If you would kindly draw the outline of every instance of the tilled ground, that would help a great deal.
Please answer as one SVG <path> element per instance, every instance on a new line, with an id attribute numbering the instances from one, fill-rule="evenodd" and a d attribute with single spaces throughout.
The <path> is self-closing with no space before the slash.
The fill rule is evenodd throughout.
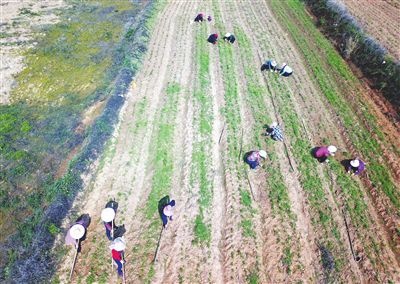
<path id="1" fill-rule="evenodd" d="M 400 20 L 400 3 L 397 1 L 391 1 L 381 0 L 372 2 L 365 0 L 361 1 L 349 0 L 342 0 L 337 2 L 342 2 L 350 12 L 357 20 L 366 31 L 384 45 L 395 58 L 396 60 L 400 60 L 400 44 L 399 40 L 400 34 L 399 24 Z"/>
<path id="2" fill-rule="evenodd" d="M 325 279 L 346 282 L 366 282 L 378 279 L 400 281 L 399 265 L 388 241 L 388 236 L 372 201 L 367 194 L 363 196 L 369 212 L 368 219 L 374 230 L 357 229 L 348 217 L 350 235 L 361 261 L 357 262 L 352 257 L 342 211 L 344 205 L 334 173 L 327 170 L 328 165 L 317 165 L 311 170 L 322 185 L 327 211 L 331 213 L 335 232 L 324 232 L 316 221 L 317 212 L 311 206 L 302 176 L 303 162 L 295 151 L 295 144 L 300 138 L 315 146 L 328 142 L 338 146 L 340 154 L 349 151 L 347 141 L 333 111 L 314 82 L 300 55 L 265 1 L 253 1 L 251 6 L 247 1 L 170 1 L 158 15 L 143 67 L 133 83 L 120 117 L 120 123 L 104 157 L 97 165 L 84 193 L 77 199 L 74 210 L 92 215 L 92 223 L 77 262 L 73 282 L 84 281 L 117 282 L 99 212 L 110 198 L 114 198 L 120 203 L 115 223 L 126 225 L 126 283 L 139 283 L 148 280 L 158 283 L 241 283 L 255 281 L 262 283 L 319 282 Z M 263 168 L 251 173 L 242 166 L 236 154 L 251 150 L 260 145 L 277 158 L 265 161 L 266 167 L 278 167 L 290 206 L 288 218 L 278 214 L 272 198 L 274 190 Z M 281 123 L 285 132 L 292 133 L 285 122 L 288 106 L 302 124 L 300 136 L 286 135 L 285 143 L 266 143 L 262 135 L 262 125 L 272 121 L 260 121 L 247 90 L 252 81 L 260 86 L 265 94 L 262 98 L 262 114 Z M 157 262 L 152 263 L 162 223 L 151 209 L 166 192 L 177 201 L 175 218 L 162 234 Z M 247 35 L 252 56 L 245 57 L 241 38 L 225 53 L 227 47 L 209 45 L 204 41 L 209 33 L 217 32 L 221 35 L 239 28 Z M 275 79 L 276 73 L 260 74 L 259 68 L 263 60 L 272 57 L 279 62 L 287 61 L 296 72 L 294 77 Z M 323 244 L 329 244 L 336 259 L 336 272 L 327 272 Z M 58 270 L 60 278 L 66 281 L 73 255 L 71 250 Z M 216 18 L 210 23 L 193 24 L 193 17 L 200 10 Z M 200 239 L 196 228 L 199 217 L 209 230 L 209 239 Z M 221 64 L 228 53 L 235 63 L 228 67 Z M 253 78 L 247 75 L 248 66 L 255 70 Z M 231 97 L 231 82 L 237 82 Z M 236 124 L 232 126 L 230 114 L 236 118 Z M 231 141 L 238 141 L 243 145 L 241 149 Z M 207 152 L 204 159 L 198 158 L 201 152 Z M 357 186 L 367 192 L 360 180 Z M 205 76 L 202 64 L 208 67 Z M 356 240 L 361 234 L 365 235 L 362 240 Z M 220 40 L 219 45 L 228 45 Z M 252 201 L 244 202 L 247 196 Z M 178 86 L 173 92 L 171 86 Z"/>

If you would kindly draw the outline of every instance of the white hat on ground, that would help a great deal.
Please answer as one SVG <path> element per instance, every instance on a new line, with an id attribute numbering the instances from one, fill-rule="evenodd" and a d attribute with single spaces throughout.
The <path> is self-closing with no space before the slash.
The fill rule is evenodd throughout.
<path id="1" fill-rule="evenodd" d="M 332 145 L 331 145 L 327 147 L 328 150 L 332 156 L 333 156 L 336 151 L 337 151 L 337 147 L 336 147 Z"/>
<path id="2" fill-rule="evenodd" d="M 110 247 L 110 248 L 115 250 L 117 251 L 121 251 L 125 250 L 126 246 L 125 240 L 121 237 L 115 239 Z"/>
<path id="3" fill-rule="evenodd" d="M 267 156 L 267 155 L 266 151 L 262 150 L 260 150 L 259 153 L 260 156 L 265 159 Z"/>
<path id="4" fill-rule="evenodd" d="M 277 122 L 272 122 L 270 127 L 272 128 L 277 126 L 278 125 Z"/>
<path id="5" fill-rule="evenodd" d="M 163 211 L 164 215 L 168 216 L 169 217 L 173 215 L 173 206 L 169 205 L 168 205 L 164 207 Z"/>
<path id="6" fill-rule="evenodd" d="M 106 208 L 104 209 L 103 209 L 101 213 L 101 217 L 102 221 L 107 222 L 111 222 L 115 217 L 115 213 L 114 209 L 110 208 Z"/>
<path id="7" fill-rule="evenodd" d="M 351 166 L 356 168 L 357 167 L 361 164 L 360 163 L 358 159 L 356 159 L 351 161 L 350 160 L 350 164 Z"/>
<path id="8" fill-rule="evenodd" d="M 85 228 L 80 224 L 75 224 L 70 228 L 69 233 L 74 239 L 80 239 L 84 236 L 85 232 Z"/>

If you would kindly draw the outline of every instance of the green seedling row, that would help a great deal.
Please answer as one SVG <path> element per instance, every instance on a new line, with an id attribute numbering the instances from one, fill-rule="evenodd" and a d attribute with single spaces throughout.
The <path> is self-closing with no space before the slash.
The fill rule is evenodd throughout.
<path id="1" fill-rule="evenodd" d="M 400 209 L 400 195 L 390 175 L 390 171 L 385 164 L 378 162 L 380 157 L 384 157 L 378 141 L 371 135 L 370 130 L 365 127 L 362 122 L 365 120 L 367 124 L 380 139 L 384 140 L 384 136 L 377 125 L 374 116 L 368 111 L 368 107 L 357 98 L 364 116 L 360 118 L 354 115 L 354 111 L 349 105 L 337 86 L 347 86 L 349 82 L 353 82 L 355 79 L 349 68 L 334 49 L 328 40 L 324 38 L 312 23 L 311 19 L 305 14 L 304 6 L 299 1 L 272 1 L 271 4 L 275 12 L 285 25 L 297 46 L 302 53 L 311 70 L 315 76 L 315 80 L 333 108 L 339 114 L 348 135 L 357 150 L 368 163 L 367 169 L 371 180 L 379 190 L 382 190 L 391 201 L 395 208 Z M 304 34 L 304 29 L 317 40 L 318 50 L 307 38 Z M 327 69 L 332 70 L 336 70 L 344 79 L 339 80 L 340 76 L 332 77 L 329 72 L 323 72 Z M 321 53 L 327 54 L 327 62 L 321 65 Z M 348 88 L 356 93 L 358 92 L 354 84 L 350 84 Z M 320 53 L 319 49 L 323 49 Z"/>
<path id="2" fill-rule="evenodd" d="M 202 26 L 197 32 L 196 37 L 196 61 L 198 65 L 198 78 L 196 84 L 196 89 L 193 94 L 193 102 L 197 109 L 197 117 L 194 118 L 194 127 L 199 130 L 200 137 L 199 141 L 196 141 L 193 146 L 191 179 L 193 183 L 197 183 L 200 192 L 199 207 L 200 212 L 196 217 L 194 227 L 195 238 L 194 243 L 209 245 L 211 240 L 211 226 L 208 221 L 204 219 L 206 211 L 210 209 L 212 198 L 212 181 L 209 172 L 211 165 L 211 158 L 208 153 L 210 153 L 212 140 L 212 124 L 213 120 L 212 105 L 212 100 L 210 96 L 210 78 L 209 74 L 210 62 L 210 56 L 207 44 L 204 40 L 206 33 L 206 27 Z"/>
<path id="3" fill-rule="evenodd" d="M 297 11 L 298 14 L 304 7 L 300 4 L 294 7 L 285 7 L 284 5 L 289 4 L 294 5 L 297 1 L 280 2 L 272 1 L 274 11 L 286 26 L 300 50 L 304 55 L 305 59 L 310 65 L 310 69 L 314 73 L 317 83 L 337 113 L 339 113 L 353 143 L 358 150 L 362 149 L 367 151 L 370 157 L 375 154 L 381 151 L 377 142 L 362 125 L 352 111 L 344 99 L 337 90 L 337 84 L 334 79 L 329 76 L 330 72 L 325 71 L 343 65 L 343 61 L 336 52 L 325 52 L 332 57 L 334 53 L 337 58 L 329 63 L 335 66 L 321 64 L 321 55 L 317 53 L 317 49 L 313 48 L 301 29 L 301 21 L 295 23 L 293 14 L 287 15 L 288 11 Z M 345 175 L 343 168 L 337 161 L 333 161 L 330 167 L 337 177 L 337 183 L 345 195 L 344 201 L 346 210 L 349 212 L 352 222 L 359 228 L 358 237 L 374 244 L 375 242 L 368 232 L 368 228 L 370 227 L 371 217 L 368 212 L 364 193 L 356 181 Z M 389 198 L 393 201 L 395 188 L 389 175 L 387 169 L 383 173 L 385 166 L 372 162 L 368 165 L 367 170 L 370 174 L 371 180 L 378 182 L 377 185 L 389 194 Z M 333 50 L 333 48 L 326 39 L 321 39 L 318 43 L 319 48 Z M 344 66 L 342 72 L 350 72 L 348 67 Z M 368 255 L 369 250 L 366 243 L 365 248 Z M 318 32 L 314 26 L 313 28 L 314 33 Z M 361 228 L 366 230 L 363 234 Z M 311 30 L 311 25 L 306 27 Z M 377 179 L 383 179 L 383 181 L 377 181 Z M 379 258 L 378 252 L 375 256 Z M 341 60 L 341 64 L 336 63 Z M 372 120 L 368 123 L 374 123 Z M 371 255 L 368 256 L 373 260 Z M 311 32 L 309 29 L 307 33 Z"/>
<path id="4" fill-rule="evenodd" d="M 341 247 L 337 227 L 332 217 L 332 209 L 326 205 L 326 200 L 325 193 L 322 187 L 322 183 L 316 173 L 309 170 L 316 167 L 315 161 L 310 155 L 311 146 L 307 141 L 299 126 L 301 125 L 299 118 L 293 111 L 293 107 L 287 94 L 288 90 L 283 89 L 283 85 L 279 83 L 276 78 L 271 80 L 269 77 L 268 81 L 273 90 L 269 92 L 272 100 L 275 100 L 278 106 L 278 112 L 284 122 L 286 136 L 290 137 L 293 149 L 298 165 L 298 169 L 302 174 L 300 181 L 302 186 L 309 196 L 310 203 L 315 213 L 313 221 L 314 226 L 321 225 L 324 230 L 325 240 L 330 249 L 334 248 L 338 249 Z M 235 32 L 242 37 L 244 37 L 244 42 L 249 42 L 244 33 L 239 29 Z M 252 61 L 252 52 L 250 51 L 247 56 L 247 61 Z M 247 73 L 250 79 L 252 71 L 248 69 Z M 274 96 L 274 92 L 280 95 Z M 336 242 L 340 246 L 334 245 Z M 337 263 L 341 263 L 340 258 Z"/>

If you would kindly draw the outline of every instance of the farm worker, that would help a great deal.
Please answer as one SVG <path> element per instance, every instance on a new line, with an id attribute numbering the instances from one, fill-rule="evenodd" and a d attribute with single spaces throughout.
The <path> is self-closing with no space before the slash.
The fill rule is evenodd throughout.
<path id="1" fill-rule="evenodd" d="M 212 21 L 212 17 L 210 16 L 209 15 L 207 19 L 210 23 Z"/>
<path id="2" fill-rule="evenodd" d="M 81 247 L 80 242 L 84 240 L 86 236 L 86 231 L 90 223 L 90 216 L 87 214 L 82 214 L 70 228 L 67 233 L 65 239 L 65 243 L 68 245 L 73 245 L 80 253 Z"/>
<path id="3" fill-rule="evenodd" d="M 195 18 L 194 21 L 197 22 L 202 22 L 204 20 L 204 16 L 203 13 L 199 13 Z"/>
<path id="4" fill-rule="evenodd" d="M 113 242 L 110 247 L 111 251 L 112 257 L 117 267 L 118 276 L 122 277 L 123 275 L 124 254 L 124 251 L 126 247 L 125 241 L 121 236 L 120 238 L 116 238 Z"/>
<path id="5" fill-rule="evenodd" d="M 214 33 L 216 34 L 212 34 L 208 37 L 207 41 L 215 45 L 217 42 L 218 38 L 218 34 Z"/>
<path id="6" fill-rule="evenodd" d="M 272 139 L 276 141 L 283 141 L 283 136 L 282 131 L 277 123 L 278 122 L 273 122 L 266 130 L 266 136 L 271 136 Z"/>
<path id="7" fill-rule="evenodd" d="M 314 154 L 314 157 L 320 162 L 326 162 L 330 161 L 328 159 L 329 156 L 334 156 L 336 151 L 337 151 L 337 147 L 331 145 L 327 147 L 324 146 L 320 147 L 319 146 L 316 150 Z"/>
<path id="8" fill-rule="evenodd" d="M 114 209 L 109 207 L 102 210 L 101 214 L 101 218 L 105 227 L 107 237 L 110 241 L 113 240 L 113 235 L 112 237 L 111 233 L 114 229 L 114 220 L 116 212 Z"/>
<path id="9" fill-rule="evenodd" d="M 269 59 L 271 60 L 267 60 L 261 67 L 261 71 L 268 70 L 277 72 L 277 62 L 273 59 Z"/>
<path id="10" fill-rule="evenodd" d="M 267 155 L 266 151 L 262 150 L 257 151 L 255 150 L 256 151 L 251 151 L 245 154 L 245 162 L 249 165 L 251 169 L 256 169 L 259 165 L 260 167 L 261 158 L 264 159 L 268 156 Z"/>
<path id="11" fill-rule="evenodd" d="M 287 66 L 287 64 L 285 63 L 283 63 L 281 68 L 278 70 L 280 70 L 279 73 L 281 76 L 288 77 L 291 75 L 292 75 L 293 71 L 291 67 Z"/>
<path id="12" fill-rule="evenodd" d="M 365 163 L 361 160 L 357 158 L 354 159 L 350 161 L 348 166 L 347 167 L 347 173 L 351 173 L 353 175 L 358 175 L 363 171 L 365 170 Z"/>
<path id="13" fill-rule="evenodd" d="M 166 229 L 168 221 L 168 218 L 171 222 L 175 205 L 175 200 L 172 200 L 164 206 L 162 212 L 161 216 L 163 224 L 163 227 Z"/>
<path id="14" fill-rule="evenodd" d="M 228 33 L 222 38 L 226 41 L 229 41 L 232 45 L 235 41 L 236 40 L 234 35 L 230 33 Z"/>

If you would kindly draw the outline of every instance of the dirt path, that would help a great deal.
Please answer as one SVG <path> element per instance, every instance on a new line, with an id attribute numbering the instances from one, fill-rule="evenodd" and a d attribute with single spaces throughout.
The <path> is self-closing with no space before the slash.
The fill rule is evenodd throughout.
<path id="1" fill-rule="evenodd" d="M 384 234 L 369 233 L 365 240 L 374 242 L 385 255 L 378 258 L 374 252 L 363 255 L 363 261 L 357 263 L 352 259 L 341 209 L 345 206 L 335 176 L 332 181 L 326 170 L 328 165 L 316 165 L 315 172 L 323 188 L 326 202 L 338 230 L 336 239 L 321 232 L 314 222 L 316 214 L 311 207 L 301 174 L 303 163 L 294 151 L 298 138 L 316 146 L 328 142 L 337 145 L 340 151 L 348 151 L 335 116 L 311 77 L 295 47 L 288 39 L 265 1 L 256 1 L 250 6 L 247 1 L 171 1 L 166 3 L 157 18 L 142 69 L 133 82 L 120 115 L 120 122 L 104 157 L 97 163 L 94 174 L 89 177 L 85 193 L 78 197 L 73 210 L 92 215 L 92 224 L 77 263 L 75 279 L 112 283 L 118 282 L 114 268 L 111 268 L 108 246 L 100 216 L 101 209 L 111 197 L 119 202 L 116 224 L 125 224 L 127 231 L 125 235 L 128 244 L 126 269 L 127 283 L 140 283 L 148 281 L 156 283 L 243 283 L 257 280 L 261 283 L 314 282 L 325 281 L 318 245 L 321 241 L 332 242 L 341 263 L 341 275 L 337 276 L 340 281 L 357 283 L 369 280 L 374 267 L 379 267 L 380 279 L 385 279 L 384 272 L 394 279 L 397 271 L 395 258 L 389 247 Z M 287 61 L 297 74 L 288 80 L 281 78 L 278 84 L 289 93 L 282 94 L 274 88 L 273 74 L 262 75 L 259 71 L 254 79 L 265 91 L 263 106 L 268 117 L 276 118 L 288 133 L 290 125 L 285 124 L 283 112 L 287 103 L 302 121 L 298 137 L 286 135 L 287 153 L 284 143 L 275 143 L 266 150 L 276 153 L 277 160 L 272 162 L 279 168 L 287 192 L 293 219 L 287 220 L 275 213 L 269 194 L 275 189 L 270 188 L 264 170 L 248 173 L 249 180 L 237 161 L 238 157 L 232 157 L 231 141 L 243 131 L 243 152 L 255 148 L 253 131 L 262 129 L 258 120 L 253 112 L 247 89 L 246 66 L 253 66 L 258 70 L 262 60 L 272 57 L 279 62 Z M 251 40 L 252 58 L 250 62 L 245 62 L 240 41 L 231 47 L 235 65 L 229 68 L 237 85 L 234 101 L 239 122 L 235 129 L 227 123 L 226 112 L 232 102 L 226 98 L 227 83 L 218 46 L 208 45 L 204 52 L 209 58 L 208 76 L 202 79 L 196 38 L 198 34 L 217 32 L 221 35 L 240 27 Z M 157 261 L 152 263 L 161 227 L 159 219 L 147 212 L 166 193 L 177 202 L 175 218 L 162 233 Z M 210 205 L 205 207 L 199 171 L 194 164 L 199 144 L 205 143 L 209 158 L 204 177 L 210 184 Z M 226 30 L 218 31 L 214 22 L 197 24 L 191 23 L 195 14 L 202 11 L 210 15 L 216 5 L 219 11 L 222 24 Z M 203 222 L 210 231 L 209 243 L 198 242 L 194 226 L 200 213 L 204 215 Z M 378 231 L 383 231 L 382 226 L 368 196 L 364 196 L 371 214 L 371 222 Z M 204 135 L 200 121 L 204 110 L 212 117 L 210 135 Z M 58 270 L 62 283 L 67 280 L 72 250 Z M 199 101 L 199 90 L 204 92 L 209 104 L 206 111 Z M 357 251 L 365 251 L 364 245 L 355 239 Z M 357 230 L 349 220 L 353 240 L 357 235 Z M 251 199 L 249 207 L 244 204 L 246 193 Z M 245 232 L 246 221 L 251 224 L 251 233 Z M 287 154 L 292 161 L 293 169 L 289 168 Z M 380 261 L 379 266 L 371 266 L 373 261 Z M 262 139 L 261 146 L 266 147 L 267 143 Z M 158 148 L 165 149 L 165 153 L 159 153 Z"/>

